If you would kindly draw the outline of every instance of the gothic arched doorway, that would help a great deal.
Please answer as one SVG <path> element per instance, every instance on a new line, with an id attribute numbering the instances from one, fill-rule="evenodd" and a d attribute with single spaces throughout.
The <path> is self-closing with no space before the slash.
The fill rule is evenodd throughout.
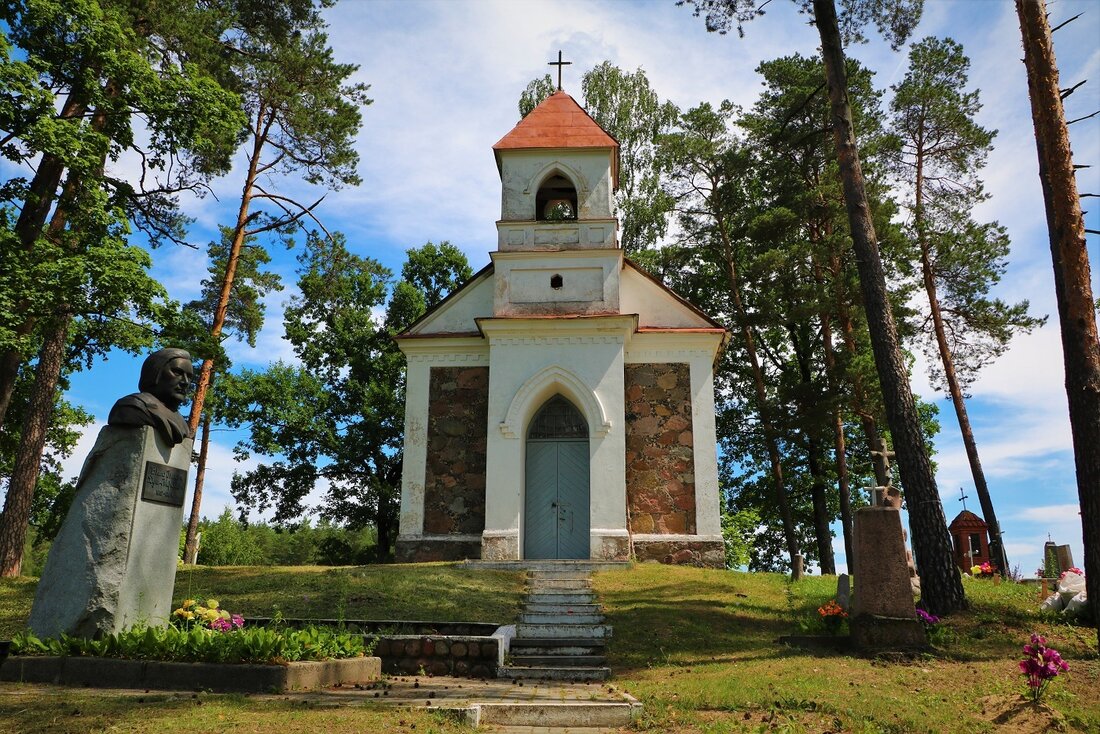
<path id="1" fill-rule="evenodd" d="M 588 559 L 590 555 L 590 461 L 587 423 L 580 411 L 561 395 L 555 395 L 542 406 L 530 424 L 526 442 L 524 559 Z"/>

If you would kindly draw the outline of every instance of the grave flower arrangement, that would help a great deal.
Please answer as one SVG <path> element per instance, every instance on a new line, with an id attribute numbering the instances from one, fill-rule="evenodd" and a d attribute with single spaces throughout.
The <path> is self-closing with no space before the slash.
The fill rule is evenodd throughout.
<path id="1" fill-rule="evenodd" d="M 1062 672 L 1068 672 L 1069 666 L 1061 657 L 1057 650 L 1046 646 L 1046 640 L 1042 636 L 1032 633 L 1029 644 L 1025 644 L 1023 648 L 1025 658 L 1019 662 L 1019 668 L 1022 674 L 1026 679 L 1032 701 L 1038 702 L 1049 683 Z"/>
<path id="2" fill-rule="evenodd" d="M 172 613 L 172 623 L 180 629 L 186 630 L 196 627 L 203 627 L 222 632 L 228 632 L 244 627 L 244 618 L 238 614 L 233 614 L 220 608 L 220 603 L 214 599 L 208 599 L 205 606 L 192 599 L 186 599 L 183 604 Z"/>
<path id="3" fill-rule="evenodd" d="M 979 578 L 990 578 L 994 576 L 997 570 L 988 561 L 981 564 L 973 566 L 971 569 L 972 576 Z"/>
<path id="4" fill-rule="evenodd" d="M 835 635 L 849 614 L 834 600 L 830 600 L 825 604 L 821 606 L 817 610 L 821 620 L 827 631 Z"/>

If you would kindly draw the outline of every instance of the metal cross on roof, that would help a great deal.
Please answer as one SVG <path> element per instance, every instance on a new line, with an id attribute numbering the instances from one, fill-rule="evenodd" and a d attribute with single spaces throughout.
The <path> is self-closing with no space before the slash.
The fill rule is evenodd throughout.
<path id="1" fill-rule="evenodd" d="M 562 67 L 565 65 L 571 65 L 573 62 L 564 62 L 562 59 L 562 51 L 559 49 L 558 56 L 558 60 L 555 62 L 548 62 L 548 65 L 558 66 L 558 74 L 557 89 L 562 90 Z"/>
<path id="2" fill-rule="evenodd" d="M 964 494 L 964 489 L 960 487 L 959 491 L 961 496 L 959 501 L 963 503 L 963 510 L 966 511 L 965 501 L 969 496 Z"/>

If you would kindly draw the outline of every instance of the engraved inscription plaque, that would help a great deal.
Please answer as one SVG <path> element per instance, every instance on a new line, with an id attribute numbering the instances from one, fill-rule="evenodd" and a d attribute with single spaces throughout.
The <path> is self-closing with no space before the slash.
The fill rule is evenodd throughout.
<path id="1" fill-rule="evenodd" d="M 188 471 L 158 463 L 146 461 L 145 470 L 141 496 L 143 500 L 182 507 L 184 503 Z"/>

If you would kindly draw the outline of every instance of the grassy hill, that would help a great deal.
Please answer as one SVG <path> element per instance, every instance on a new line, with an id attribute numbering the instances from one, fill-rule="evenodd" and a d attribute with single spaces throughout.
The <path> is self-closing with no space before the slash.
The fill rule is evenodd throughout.
<path id="1" fill-rule="evenodd" d="M 1039 618 L 1035 588 L 968 579 L 965 587 L 973 608 L 946 621 L 937 634 L 938 653 L 907 660 L 872 660 L 831 652 L 809 652 L 776 643 L 779 636 L 816 631 L 818 607 L 834 595 L 835 579 L 811 577 L 794 584 L 774 574 L 747 574 L 644 564 L 632 569 L 597 573 L 594 582 L 615 632 L 610 655 L 616 683 L 645 702 L 645 716 L 637 728 L 654 732 L 983 732 L 1100 731 L 1100 662 L 1095 649 L 1095 630 Z M 270 616 L 276 609 L 286 616 L 507 622 L 515 617 L 521 600 L 522 578 L 507 572 L 466 571 L 444 563 L 346 568 L 202 568 L 182 570 L 177 578 L 176 599 L 216 597 L 224 607 L 253 616 Z M 202 696 L 197 702 L 170 695 L 150 696 L 142 700 L 63 689 L 22 689 L 0 686 L 0 720 L 10 717 L 27 731 L 76 732 L 111 730 L 142 732 L 232 730 L 234 722 L 260 732 L 318 731 L 454 732 L 465 728 L 424 714 L 306 706 L 237 696 Z M 1025 689 L 1017 668 L 1021 648 L 1033 631 L 1045 635 L 1070 663 L 1071 671 L 1053 682 L 1041 706 L 1022 705 L 1017 695 Z M 0 636 L 22 627 L 33 593 L 34 579 L 0 580 Z"/>

